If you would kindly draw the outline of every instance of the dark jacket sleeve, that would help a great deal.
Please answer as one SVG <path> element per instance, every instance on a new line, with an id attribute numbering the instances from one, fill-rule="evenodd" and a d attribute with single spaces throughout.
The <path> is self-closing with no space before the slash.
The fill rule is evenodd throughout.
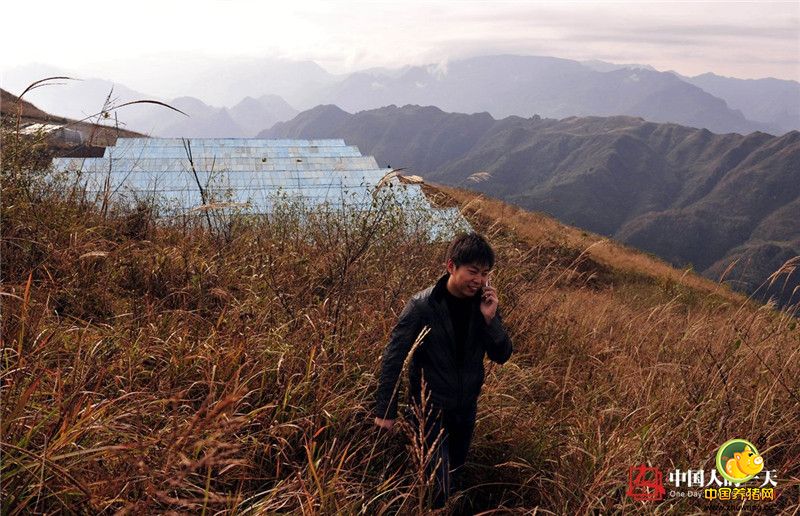
<path id="1" fill-rule="evenodd" d="M 400 375 L 402 370 L 403 364 L 409 352 L 421 329 L 421 321 L 416 304 L 416 300 L 412 298 L 408 302 L 399 317 L 398 321 L 391 334 L 390 340 L 384 352 L 380 377 L 376 399 L 375 416 L 386 419 L 396 419 Z"/>
<path id="2" fill-rule="evenodd" d="M 499 309 L 498 309 L 494 317 L 489 325 L 483 324 L 485 333 L 484 346 L 487 354 L 490 360 L 502 364 L 506 362 L 510 357 L 513 350 L 511 340 L 502 322 L 502 318 Z"/>

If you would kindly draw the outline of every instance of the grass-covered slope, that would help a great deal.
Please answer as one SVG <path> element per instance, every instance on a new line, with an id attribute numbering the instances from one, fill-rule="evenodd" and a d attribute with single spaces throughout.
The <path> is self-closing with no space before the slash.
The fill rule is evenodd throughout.
<path id="1" fill-rule="evenodd" d="M 272 218 L 209 226 L 205 211 L 156 221 L 153 207 L 99 209 L 78 199 L 69 188 L 45 182 L 3 155 L 2 251 L 2 513 L 276 513 L 421 513 L 426 489 L 415 465 L 420 453 L 403 433 L 379 434 L 370 417 L 382 349 L 407 298 L 439 277 L 446 244 L 430 244 L 405 228 L 406 214 L 386 208 L 344 220 L 317 215 L 308 223 L 295 205 Z M 467 474 L 467 489 L 455 502 L 472 511 L 506 508 L 522 511 L 538 508 L 560 514 L 654 510 L 677 513 L 705 510 L 698 500 L 637 503 L 626 497 L 628 467 L 642 462 L 667 469 L 712 468 L 714 450 L 728 438 L 742 437 L 754 442 L 778 477 L 781 497 L 772 504 L 751 506 L 757 511 L 797 510 L 800 459 L 800 330 L 794 317 L 755 305 L 721 286 L 552 219 L 461 190 L 430 189 L 438 203 L 460 205 L 470 222 L 495 245 L 498 259 L 494 280 L 516 352 L 506 365 L 488 367 Z"/>
<path id="2" fill-rule="evenodd" d="M 48 139 L 48 144 L 51 152 L 59 155 L 92 156 L 98 153 L 102 156 L 102 149 L 106 146 L 113 145 L 118 137 L 139 137 L 144 135 L 107 124 L 108 120 L 104 118 L 102 112 L 80 120 L 75 120 L 50 114 L 38 108 L 31 103 L 4 90 L 0 89 L 0 115 L 4 128 L 16 131 L 16 125 L 23 127 L 30 124 L 51 124 L 65 127 L 78 132 L 82 135 L 82 143 L 78 145 L 54 139 Z M 38 135 L 37 140 L 43 140 L 42 135 Z M 106 107 L 112 107 L 108 100 Z M 16 133 L 9 133 L 8 136 L 12 136 Z"/>
<path id="3" fill-rule="evenodd" d="M 800 302 L 800 292 L 792 298 L 792 290 L 800 285 L 800 275 L 794 275 L 782 293 L 764 289 L 761 285 L 787 261 L 800 253 L 800 226 L 797 215 L 800 196 L 800 132 L 794 131 L 779 137 L 757 132 L 748 135 L 722 134 L 671 124 L 659 124 L 625 116 L 568 118 L 563 120 L 511 117 L 496 121 L 486 113 L 471 114 L 446 113 L 432 106 L 392 106 L 351 114 L 332 106 L 318 106 L 261 134 L 270 137 L 342 137 L 385 165 L 406 168 L 430 181 L 473 189 L 528 209 L 549 213 L 564 223 L 600 233 L 655 254 L 679 268 L 690 267 L 714 281 L 735 261 L 726 278 L 733 287 L 764 300 L 775 298 L 784 306 Z"/>

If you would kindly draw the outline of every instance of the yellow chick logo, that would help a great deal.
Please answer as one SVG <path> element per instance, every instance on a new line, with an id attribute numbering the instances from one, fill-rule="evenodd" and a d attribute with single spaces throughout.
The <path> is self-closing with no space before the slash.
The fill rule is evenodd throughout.
<path id="1" fill-rule="evenodd" d="M 717 469 L 725 478 L 734 483 L 741 483 L 747 481 L 762 470 L 764 466 L 764 460 L 753 445 L 747 441 L 740 439 L 734 439 L 727 442 L 721 446 L 717 454 Z"/>

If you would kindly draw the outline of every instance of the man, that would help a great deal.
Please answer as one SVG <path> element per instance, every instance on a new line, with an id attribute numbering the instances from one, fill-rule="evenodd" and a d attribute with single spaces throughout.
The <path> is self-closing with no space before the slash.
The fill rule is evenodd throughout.
<path id="1" fill-rule="evenodd" d="M 412 355 L 409 369 L 410 403 L 419 406 L 423 381 L 429 394 L 430 413 L 426 416 L 425 441 L 432 447 L 442 432 L 433 463 L 428 465 L 429 472 L 438 459 L 434 505 L 440 507 L 453 490 L 453 483 L 466 459 L 475 424 L 477 401 L 484 378 L 484 355 L 501 364 L 508 360 L 513 348 L 499 313 L 497 291 L 487 282 L 495 260 L 493 249 L 480 234 L 471 233 L 458 236 L 449 246 L 446 263 L 447 271 L 434 285 L 412 296 L 400 316 L 383 356 L 381 375 L 376 398 L 375 425 L 391 431 L 397 416 L 397 384 L 404 362 L 413 344 L 424 327 L 431 328 Z M 417 429 L 419 424 L 411 412 L 412 425 Z"/>

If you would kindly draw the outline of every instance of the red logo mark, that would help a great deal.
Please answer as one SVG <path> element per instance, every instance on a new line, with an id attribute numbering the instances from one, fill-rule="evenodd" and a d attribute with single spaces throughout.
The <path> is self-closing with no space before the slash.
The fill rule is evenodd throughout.
<path id="1" fill-rule="evenodd" d="M 627 495 L 633 499 L 639 501 L 658 501 L 663 499 L 665 495 L 662 472 L 658 468 L 650 467 L 643 465 L 629 467 L 629 474 Z"/>

